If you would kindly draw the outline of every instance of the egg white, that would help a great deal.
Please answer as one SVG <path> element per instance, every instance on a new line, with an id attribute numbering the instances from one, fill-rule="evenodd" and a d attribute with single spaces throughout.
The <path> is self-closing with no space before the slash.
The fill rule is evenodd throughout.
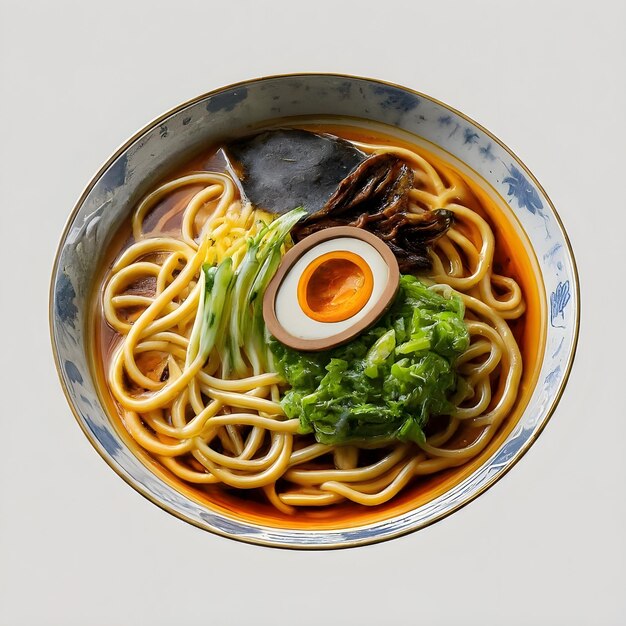
<path id="1" fill-rule="evenodd" d="M 348 329 L 368 314 L 382 296 L 389 279 L 389 268 L 382 256 L 374 247 L 365 241 L 350 237 L 340 237 L 324 241 L 304 253 L 286 274 L 276 294 L 275 309 L 277 320 L 288 333 L 301 339 L 319 339 L 331 337 Z M 318 257 L 329 252 L 348 251 L 361 256 L 372 271 L 373 281 L 372 293 L 362 309 L 352 317 L 339 322 L 320 322 L 308 317 L 299 304 L 297 293 L 299 280 L 307 266 Z"/>

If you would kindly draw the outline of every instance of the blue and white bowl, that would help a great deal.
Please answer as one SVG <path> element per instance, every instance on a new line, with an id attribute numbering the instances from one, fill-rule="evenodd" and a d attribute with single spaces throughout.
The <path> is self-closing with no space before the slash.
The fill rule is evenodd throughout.
<path id="1" fill-rule="evenodd" d="M 526 166 L 500 141 L 475 122 L 445 104 L 404 87 L 365 78 L 324 74 L 301 74 L 255 79 L 216 90 L 173 109 L 138 132 L 113 154 L 88 185 L 73 210 L 61 238 L 53 269 L 50 300 L 50 322 L 53 350 L 62 385 L 71 408 L 81 428 L 102 457 L 129 484 L 160 507 L 197 526 L 228 537 L 259 544 L 301 548 L 327 548 L 359 545 L 388 539 L 425 526 L 457 510 L 491 486 L 525 453 L 552 415 L 564 389 L 576 350 L 580 307 L 578 277 L 570 243 L 554 206 Z M 528 237 L 542 271 L 537 283 L 544 289 L 548 308 L 545 349 L 538 383 L 523 415 L 499 449 L 472 474 L 443 495 L 411 511 L 380 522 L 338 530 L 301 530 L 269 528 L 215 512 L 189 499 L 155 476 L 123 443 L 99 401 L 87 354 L 85 330 L 91 287 L 112 236 L 138 200 L 166 170 L 199 148 L 276 120 L 294 116 L 321 116 L 350 117 L 390 125 L 439 147 L 479 174 L 510 208 Z"/>

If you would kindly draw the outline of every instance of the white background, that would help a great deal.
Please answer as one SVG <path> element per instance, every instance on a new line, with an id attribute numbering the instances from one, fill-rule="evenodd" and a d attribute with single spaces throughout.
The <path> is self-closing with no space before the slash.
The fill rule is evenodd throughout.
<path id="1" fill-rule="evenodd" d="M 319 624 L 622 624 L 626 622 L 626 424 L 624 360 L 626 321 L 624 228 L 626 167 L 625 6 L 624 2 L 426 2 L 252 1 L 116 2 L 0 2 L 0 197 L 1 267 L 0 384 L 0 621 L 1 625 Z M 57 242 L 69 212 L 91 176 L 120 143 L 153 118 L 181 102 L 222 85 L 265 74 L 301 71 L 347 72 L 401 83 L 445 101 L 486 126 L 514 150 L 544 185 L 571 236 L 580 269 L 583 301 L 580 344 L 572 376 L 558 410 L 533 448 L 509 474 L 471 505 L 427 529 L 377 546 L 333 552 L 305 553 L 255 547 L 220 538 L 177 520 L 138 495 L 109 469 L 84 437 L 65 402 L 52 361 L 47 324 L 48 283 Z"/>

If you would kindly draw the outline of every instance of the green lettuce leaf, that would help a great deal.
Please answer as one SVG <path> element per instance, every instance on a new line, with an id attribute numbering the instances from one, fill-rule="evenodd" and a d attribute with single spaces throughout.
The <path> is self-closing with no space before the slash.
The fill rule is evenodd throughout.
<path id="1" fill-rule="evenodd" d="M 460 380 L 454 368 L 455 359 L 469 346 L 469 335 L 464 320 L 464 305 L 458 297 L 446 298 L 429 289 L 415 277 L 402 275 L 397 296 L 390 310 L 372 327 L 350 342 L 332 350 L 315 353 L 295 351 L 271 337 L 270 346 L 278 371 L 291 387 L 282 398 L 282 405 L 288 418 L 299 418 L 302 432 L 314 433 L 317 441 L 327 444 L 339 444 L 376 439 L 397 439 L 417 442 L 425 440 L 423 430 L 430 416 L 450 414 L 455 408 L 450 400 Z"/>

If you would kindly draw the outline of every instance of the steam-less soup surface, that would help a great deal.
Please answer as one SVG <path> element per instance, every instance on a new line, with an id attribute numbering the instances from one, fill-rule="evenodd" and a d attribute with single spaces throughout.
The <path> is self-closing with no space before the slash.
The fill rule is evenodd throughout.
<path id="1" fill-rule="evenodd" d="M 536 262 L 514 217 L 486 184 L 468 170 L 424 146 L 365 126 L 298 122 L 210 147 L 157 185 L 140 202 L 112 242 L 94 296 L 93 361 L 103 401 L 123 440 L 154 473 L 189 497 L 211 508 L 270 526 L 340 528 L 388 518 L 432 500 L 475 470 L 509 433 L 527 403 L 540 367 L 544 307 L 536 281 Z"/>

